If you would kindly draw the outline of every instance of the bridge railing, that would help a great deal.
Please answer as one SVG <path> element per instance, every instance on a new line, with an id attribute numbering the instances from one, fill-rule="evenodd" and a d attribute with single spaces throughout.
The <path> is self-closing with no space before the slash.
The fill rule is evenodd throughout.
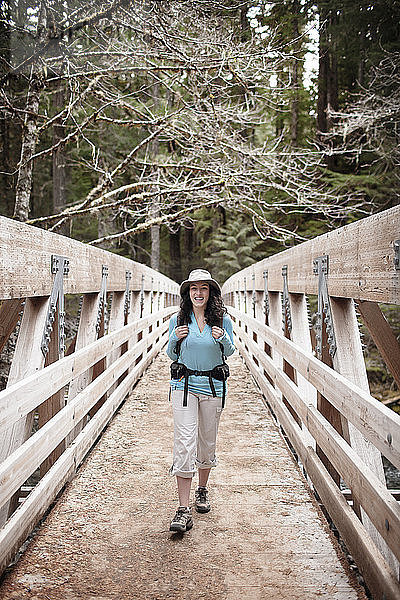
<path id="1" fill-rule="evenodd" d="M 18 334 L 6 388 L 0 392 L 0 570 L 4 569 L 65 484 L 72 478 L 85 456 L 144 370 L 167 341 L 169 316 L 176 311 L 179 289 L 175 282 L 145 266 L 112 253 L 86 245 L 70 239 L 0 217 L 0 351 L 17 328 Z M 69 308 L 75 307 L 75 313 L 80 299 L 77 331 L 67 348 L 65 326 Z"/>
<path id="2" fill-rule="evenodd" d="M 370 393 L 359 330 L 358 311 L 400 388 L 400 349 L 398 341 L 382 312 L 379 303 L 400 305 L 400 207 L 396 207 L 316 238 L 261 261 L 235 274 L 223 286 L 224 299 L 233 320 L 239 350 L 295 451 L 309 479 L 355 560 L 375 598 L 400 599 L 399 572 L 400 548 L 400 505 L 386 486 L 382 460 L 382 454 L 400 470 L 400 416 L 373 397 Z M 352 508 L 346 500 L 343 488 L 350 488 Z M 313 329 L 309 311 L 310 304 L 315 310 Z"/>

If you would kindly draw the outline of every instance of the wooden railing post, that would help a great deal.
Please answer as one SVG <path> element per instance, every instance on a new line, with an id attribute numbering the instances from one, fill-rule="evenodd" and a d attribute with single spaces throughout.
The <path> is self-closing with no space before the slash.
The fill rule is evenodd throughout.
<path id="1" fill-rule="evenodd" d="M 14 355 L 9 374 L 7 385 L 8 387 L 38 370 L 44 367 L 44 357 L 40 347 L 45 324 L 49 300 L 46 296 L 38 298 L 27 298 L 25 304 Z M 30 437 L 33 423 L 33 411 L 0 434 L 0 463 L 6 458 L 26 440 Z M 0 508 L 0 527 L 3 526 L 9 515 L 16 506 L 18 499 L 15 495 L 13 499 Z"/>
<path id="2" fill-rule="evenodd" d="M 337 298 L 331 298 L 331 308 L 337 348 L 333 360 L 333 366 L 339 373 L 355 383 L 369 393 L 369 387 L 366 369 L 362 349 L 354 303 L 353 299 Z M 381 454 L 378 449 L 365 439 L 363 435 L 349 422 L 347 422 L 347 433 L 344 427 L 344 434 L 350 444 L 361 458 L 364 463 L 374 472 L 380 481 L 386 485 Z M 374 526 L 361 506 L 361 516 L 363 524 L 395 573 L 399 576 L 399 563 Z M 352 498 L 360 504 L 363 498 Z"/>
<path id="3" fill-rule="evenodd" d="M 307 300 L 305 294 L 297 294 L 289 293 L 289 297 L 292 325 L 291 340 L 307 351 L 311 353 L 312 349 L 308 313 Z M 316 407 L 317 403 L 317 394 L 315 388 L 300 374 L 296 371 L 296 381 L 300 395 L 304 398 L 308 405 Z M 310 445 L 315 449 L 316 445 L 314 440 L 302 422 L 302 428 Z"/>
<path id="4" fill-rule="evenodd" d="M 93 293 L 83 295 L 81 311 L 75 347 L 75 352 L 96 340 L 97 335 L 96 328 L 96 324 L 99 296 L 99 294 Z M 88 384 L 92 381 L 93 369 L 92 367 L 72 380 L 69 387 L 67 403 L 70 403 L 75 397 L 79 393 L 86 388 Z M 71 433 L 67 437 L 66 443 L 68 447 L 82 429 L 87 420 L 86 416 L 81 422 L 77 424 Z"/>

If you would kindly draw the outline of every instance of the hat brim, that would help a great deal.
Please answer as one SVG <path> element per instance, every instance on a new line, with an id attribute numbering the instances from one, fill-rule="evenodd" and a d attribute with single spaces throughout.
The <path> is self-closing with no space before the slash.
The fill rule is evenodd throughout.
<path id="1" fill-rule="evenodd" d="M 193 281 L 189 280 L 186 280 L 181 284 L 180 289 L 180 295 L 182 296 L 185 291 L 189 288 L 191 284 L 196 283 L 206 283 L 213 287 L 221 294 L 221 289 L 218 283 L 213 279 L 207 279 L 203 280 L 202 279 Z"/>

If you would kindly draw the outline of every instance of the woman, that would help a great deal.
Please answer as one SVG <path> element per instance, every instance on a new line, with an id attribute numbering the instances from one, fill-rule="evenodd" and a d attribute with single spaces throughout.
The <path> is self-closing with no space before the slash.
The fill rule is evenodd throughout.
<path id="1" fill-rule="evenodd" d="M 170 473 L 176 476 L 179 500 L 179 507 L 170 525 L 170 531 L 186 532 L 194 525 L 189 502 L 191 483 L 197 467 L 199 474 L 199 486 L 195 494 L 195 507 L 197 512 L 205 513 L 210 510 L 207 488 L 207 484 L 211 468 L 216 465 L 215 447 L 219 421 L 225 397 L 225 382 L 212 377 L 210 371 L 224 362 L 224 356 L 230 356 L 234 351 L 232 323 L 223 304 L 219 285 L 206 270 L 196 269 L 190 273 L 188 279 L 182 283 L 180 289 L 181 299 L 180 312 L 170 319 L 167 353 L 170 358 L 184 365 L 179 378 L 171 380 L 171 393 L 174 421 L 174 438 L 173 461 Z"/>

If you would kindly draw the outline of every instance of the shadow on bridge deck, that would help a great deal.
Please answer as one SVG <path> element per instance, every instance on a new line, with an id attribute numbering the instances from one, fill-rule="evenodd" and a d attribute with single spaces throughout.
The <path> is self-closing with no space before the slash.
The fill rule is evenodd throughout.
<path id="1" fill-rule="evenodd" d="M 248 373 L 237 356 L 232 357 L 228 404 L 221 421 L 219 441 L 219 466 L 213 472 L 210 484 L 212 511 L 205 515 L 194 514 L 194 528 L 182 538 L 168 532 L 170 519 L 177 505 L 174 479 L 166 474 L 170 464 L 172 441 L 172 419 L 167 396 L 168 360 L 163 353 L 151 366 L 114 419 L 73 482 L 69 485 L 18 564 L 6 577 L 0 589 L 0 596 L 5 600 L 36 600 L 187 599 L 194 600 L 202 598 L 230 599 L 351 600 L 364 597 L 362 590 L 356 590 L 347 573 L 343 558 L 283 441 Z"/>

